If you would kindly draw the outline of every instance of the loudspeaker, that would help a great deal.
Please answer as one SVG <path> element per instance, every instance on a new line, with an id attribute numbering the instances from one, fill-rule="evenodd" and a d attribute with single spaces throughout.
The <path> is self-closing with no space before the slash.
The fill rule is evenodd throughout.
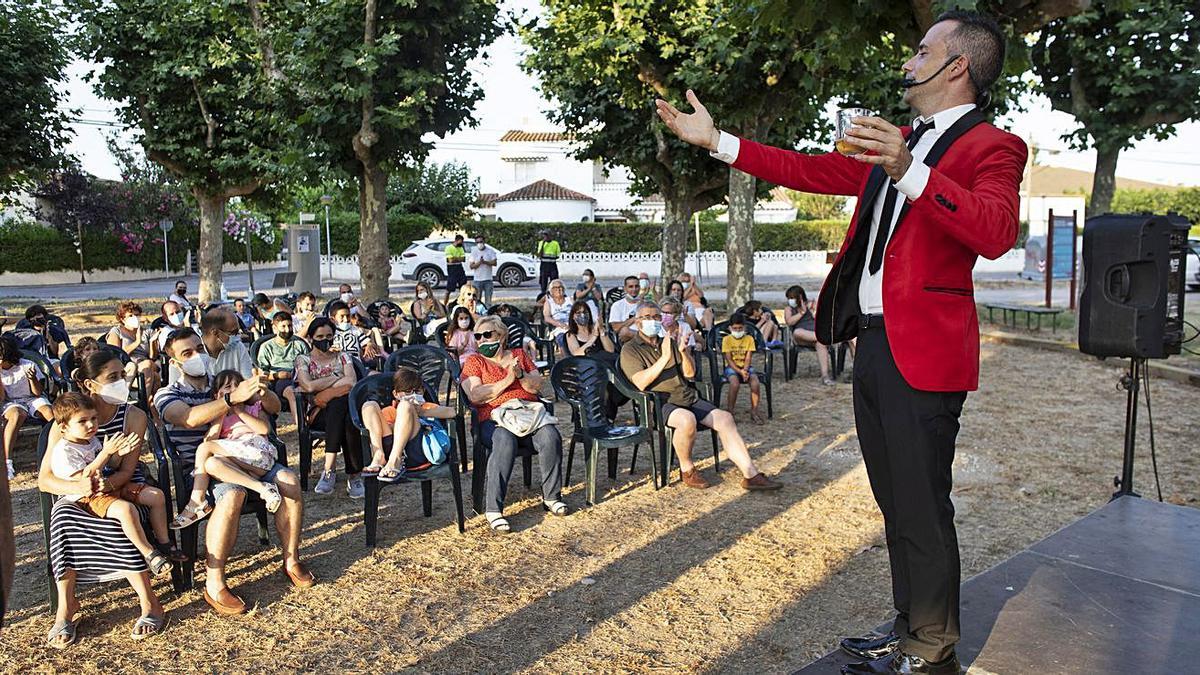
<path id="1" fill-rule="evenodd" d="M 1079 306 L 1079 343 L 1081 352 L 1102 357 L 1160 358 L 1179 353 L 1182 340 L 1185 261 L 1187 246 L 1188 220 L 1175 215 L 1159 216 L 1147 214 L 1105 214 L 1087 219 L 1083 232 L 1082 271 L 1083 281 Z"/>

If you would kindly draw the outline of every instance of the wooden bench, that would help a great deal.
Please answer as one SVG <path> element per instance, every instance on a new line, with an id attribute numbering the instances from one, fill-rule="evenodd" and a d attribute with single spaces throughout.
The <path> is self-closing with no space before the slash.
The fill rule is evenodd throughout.
<path id="1" fill-rule="evenodd" d="M 1052 332 L 1056 332 L 1057 324 L 1057 316 L 1062 313 L 1064 309 L 1038 306 L 994 303 L 984 303 L 984 307 L 988 310 L 988 321 L 994 323 L 994 310 L 1000 310 L 1002 314 L 1002 324 L 1008 327 L 1010 314 L 1012 319 L 1012 327 L 1016 328 L 1017 318 L 1018 313 L 1025 313 L 1027 330 L 1040 330 L 1042 317 L 1048 314 L 1052 321 Z M 1031 324 L 1035 316 L 1037 317 L 1036 328 Z"/>

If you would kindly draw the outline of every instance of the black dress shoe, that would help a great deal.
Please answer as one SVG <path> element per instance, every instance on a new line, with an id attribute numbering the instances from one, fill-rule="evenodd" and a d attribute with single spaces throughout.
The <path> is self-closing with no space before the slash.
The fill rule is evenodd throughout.
<path id="1" fill-rule="evenodd" d="M 893 654 L 876 660 L 842 666 L 841 671 L 843 675 L 913 675 L 917 674 L 932 675 L 960 675 L 961 669 L 957 656 L 953 653 L 944 660 L 934 663 L 917 656 L 906 654 L 898 651 Z"/>
<path id="2" fill-rule="evenodd" d="M 875 660 L 891 654 L 899 647 L 900 639 L 894 632 L 881 636 L 848 637 L 841 640 L 840 645 L 841 649 L 852 656 L 868 661 Z"/>

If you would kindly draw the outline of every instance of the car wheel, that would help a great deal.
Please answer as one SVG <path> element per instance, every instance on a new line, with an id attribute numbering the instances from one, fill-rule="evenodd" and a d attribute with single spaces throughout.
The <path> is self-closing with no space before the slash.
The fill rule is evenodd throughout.
<path id="1" fill-rule="evenodd" d="M 510 264 L 501 268 L 499 272 L 499 278 L 500 284 L 504 287 L 516 287 L 526 281 L 526 276 L 523 270 L 519 266 Z"/>
<path id="2" fill-rule="evenodd" d="M 440 270 L 432 266 L 425 266 L 418 270 L 416 276 L 416 280 L 424 283 L 431 288 L 436 288 L 442 284 L 444 277 Z"/>

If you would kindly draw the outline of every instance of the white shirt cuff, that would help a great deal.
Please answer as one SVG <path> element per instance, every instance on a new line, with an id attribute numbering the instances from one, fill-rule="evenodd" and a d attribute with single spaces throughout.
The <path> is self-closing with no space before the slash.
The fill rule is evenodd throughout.
<path id="1" fill-rule="evenodd" d="M 914 201 L 922 195 L 929 179 L 930 173 L 929 166 L 914 158 L 909 168 L 901 179 L 895 183 L 896 190 L 903 194 L 910 200 Z"/>
<path id="2" fill-rule="evenodd" d="M 719 137 L 718 147 L 716 152 L 710 152 L 710 156 L 726 163 L 731 164 L 735 162 L 738 156 L 740 149 L 740 140 L 737 136 L 721 131 Z"/>

